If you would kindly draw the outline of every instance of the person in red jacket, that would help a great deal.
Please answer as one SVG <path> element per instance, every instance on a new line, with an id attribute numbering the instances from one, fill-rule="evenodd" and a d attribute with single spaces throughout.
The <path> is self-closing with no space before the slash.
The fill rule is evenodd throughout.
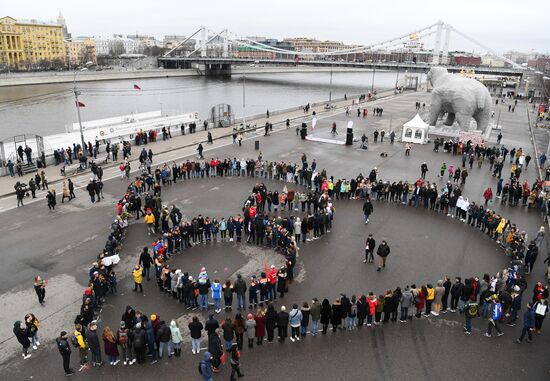
<path id="1" fill-rule="evenodd" d="M 375 315 L 376 309 L 378 302 L 376 297 L 373 292 L 370 292 L 368 298 L 367 297 L 368 308 L 367 323 L 367 327 L 371 327 L 372 325 L 373 316 Z"/>
<path id="2" fill-rule="evenodd" d="M 278 271 L 274 265 L 271 265 L 270 269 L 267 272 L 267 268 L 266 271 L 269 282 L 269 299 L 270 301 L 277 300 L 277 296 L 276 287 Z"/>
<path id="3" fill-rule="evenodd" d="M 493 198 L 493 195 L 491 187 L 489 187 L 484 191 L 483 196 L 484 200 L 485 198 L 485 206 L 487 206 L 489 201 Z"/>

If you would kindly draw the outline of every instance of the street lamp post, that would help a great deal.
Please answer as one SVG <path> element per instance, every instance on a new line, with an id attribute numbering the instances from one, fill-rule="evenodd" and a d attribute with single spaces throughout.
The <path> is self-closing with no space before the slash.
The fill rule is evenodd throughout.
<path id="1" fill-rule="evenodd" d="M 333 72 L 331 67 L 330 74 L 330 82 L 329 99 L 329 105 L 331 104 L 332 92 L 333 75 Z"/>
<path id="2" fill-rule="evenodd" d="M 80 138 L 81 136 L 82 153 L 83 157 L 86 157 L 86 147 L 84 138 L 83 133 L 83 129 L 81 119 L 80 109 L 80 105 L 78 97 L 79 94 L 80 96 L 80 92 L 77 87 L 76 82 L 76 78 L 78 73 L 79 72 L 75 70 L 74 75 L 74 85 L 73 90 L 75 98 L 75 104 L 77 111 L 77 115 L 79 126 Z M 86 70 L 88 66 L 90 66 L 88 62 L 85 66 Z"/>
<path id="3" fill-rule="evenodd" d="M 245 99 L 246 86 L 245 88 L 246 82 L 246 77 L 247 76 L 243 75 L 243 86 L 242 90 L 243 90 L 242 94 L 243 106 L 243 127 L 247 128 L 246 127 L 246 112 L 245 108 L 246 106 L 245 102 L 246 98 Z"/>
<path id="4" fill-rule="evenodd" d="M 81 136 L 82 153 L 83 157 L 86 157 L 85 142 L 83 134 L 83 129 L 81 119 L 80 108 L 79 103 L 78 96 L 80 93 L 76 86 L 76 73 L 75 75 L 74 88 L 73 88 L 75 99 L 75 104 L 77 111 L 77 115 L 79 126 L 80 138 Z"/>

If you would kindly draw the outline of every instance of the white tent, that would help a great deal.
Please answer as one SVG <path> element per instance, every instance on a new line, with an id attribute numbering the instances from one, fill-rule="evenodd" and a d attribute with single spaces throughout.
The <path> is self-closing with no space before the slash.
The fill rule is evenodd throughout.
<path id="1" fill-rule="evenodd" d="M 428 142 L 428 138 L 429 124 L 425 123 L 422 119 L 418 113 L 414 118 L 403 125 L 402 138 L 402 142 L 409 142 L 414 143 L 425 144 Z"/>

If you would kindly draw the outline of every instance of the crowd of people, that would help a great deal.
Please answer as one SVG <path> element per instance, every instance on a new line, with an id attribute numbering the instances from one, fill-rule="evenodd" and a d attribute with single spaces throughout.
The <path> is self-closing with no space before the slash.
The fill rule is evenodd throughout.
<path id="1" fill-rule="evenodd" d="M 155 178 L 154 193 L 145 195 L 145 222 L 154 225 L 147 230 L 152 234 L 162 235 L 153 244 L 153 257 L 149 256 L 148 248 L 145 248 L 133 273 L 135 291 L 142 290 L 143 277 L 150 279 L 149 271 L 153 264 L 160 290 L 175 297 L 192 309 L 199 307 L 203 309 L 209 305 L 207 292 L 219 282 L 208 283 L 205 299 L 203 277 L 195 281 L 180 271 L 170 269 L 168 262 L 171 256 L 193 245 L 218 239 L 241 240 L 243 230 L 248 242 L 264 245 L 271 247 L 284 255 L 284 265 L 278 269 L 273 265 L 260 275 L 259 279 L 252 278 L 244 286 L 244 291 L 248 290 L 250 302 L 254 307 L 270 298 L 283 297 L 288 290 L 288 285 L 292 280 L 298 245 L 303 230 L 303 241 L 316 239 L 330 228 L 334 210 L 326 195 L 315 199 L 310 191 L 303 203 L 303 211 L 308 214 L 301 218 L 275 216 L 269 217 L 272 207 L 274 211 L 287 208 L 292 213 L 299 210 L 293 207 L 293 196 L 301 193 L 285 187 L 281 194 L 277 191 L 268 191 L 263 183 L 258 183 L 243 205 L 243 216 L 230 217 L 227 221 L 207 218 L 203 219 L 200 215 L 189 221 L 182 221 L 182 214 L 174 205 L 170 211 L 163 205 L 160 196 L 162 186 L 178 182 L 177 176 L 169 179 Z M 65 358 L 70 355 L 70 346 L 65 343 L 70 339 L 79 350 L 81 370 L 88 368 L 87 352 L 90 348 L 92 355 L 92 365 L 100 365 L 102 361 L 97 352 L 98 343 L 95 324 L 108 293 L 117 294 L 117 280 L 114 268 L 119 259 L 119 248 L 124 239 L 131 211 L 139 211 L 144 184 L 138 178 L 128 186 L 128 191 L 117 205 L 117 217 L 113 223 L 103 251 L 89 271 L 89 286 L 84 291 L 80 313 L 75 320 L 75 330 L 72 336 L 63 331 L 56 342 L 64 359 L 65 373 L 70 376 L 73 372 Z M 225 283 L 225 287 L 235 291 L 240 308 L 245 309 L 241 280 L 231 284 Z M 248 169 L 230 174 L 254 176 L 255 170 L 250 165 Z M 280 172 L 274 171 L 266 177 L 282 178 Z M 110 331 L 103 331 L 103 340 L 109 343 Z M 230 301 L 225 300 L 226 311 L 232 308 Z M 200 176 L 200 167 L 194 175 L 190 175 L 188 179 Z M 142 176 L 151 176 L 144 166 Z M 221 312 L 220 302 L 216 312 Z M 220 176 L 230 173 L 221 171 Z M 219 174 L 208 172 L 207 176 Z M 91 332 L 92 344 L 88 340 Z M 302 168 L 307 167 L 305 160 Z M 269 286 L 264 284 L 267 278 Z"/>
<path id="2" fill-rule="evenodd" d="M 225 312 L 232 311 L 233 293 L 237 296 L 237 314 L 234 321 L 229 318 L 220 326 L 212 314 L 203 326 L 210 326 L 207 352 L 199 367 L 203 376 L 212 370 L 217 371 L 225 356 L 219 335 L 223 332 L 224 348 L 229 351 L 234 375 L 240 374 L 239 359 L 245 332 L 250 346 L 263 343 L 266 331 L 268 341 L 273 341 L 275 328 L 282 343 L 291 327 L 291 341 L 299 341 L 306 333 L 311 322 L 311 334 L 326 333 L 330 324 L 334 332 L 339 328 L 352 329 L 396 321 L 400 311 L 400 321 L 457 310 L 465 314 L 465 332 L 471 334 L 471 319 L 478 317 L 488 318 L 488 336 L 494 328 L 500 334 L 499 321 L 515 324 L 527 284 L 524 274 L 532 270 L 544 233 L 544 229 L 526 248 L 527 235 L 505 218 L 462 196 L 462 188 L 448 181 L 442 188 L 421 178 L 413 182 L 403 181 L 389 182 L 381 180 L 375 167 L 366 178 L 361 174 L 348 180 L 328 177 L 325 168 L 318 172 L 315 159 L 309 165 L 306 155 L 301 156 L 302 165 L 262 160 L 261 152 L 257 159 L 191 160 L 181 164 L 164 165 L 153 170 L 144 156 L 140 175 L 131 182 L 126 193 L 117 204 L 117 213 L 104 249 L 89 272 L 90 282 L 84 292 L 81 310 L 75 321 L 75 330 L 72 336 L 63 331 L 57 340 L 67 376 L 73 373 L 69 365 L 70 351 L 69 339 L 79 349 L 81 370 L 88 367 L 88 348 L 92 354 L 92 365 L 102 365 L 96 320 L 108 293 L 117 294 L 117 279 L 114 270 L 131 213 L 143 216 L 148 234 L 157 236 L 150 253 L 145 247 L 133 271 L 134 291 L 141 291 L 144 278 L 150 279 L 149 269 L 154 268 L 159 291 L 173 297 L 188 308 L 221 312 L 223 296 Z M 276 311 L 274 303 L 286 293 L 292 280 L 299 243 L 316 239 L 330 230 L 334 213 L 333 200 L 364 200 L 370 207 L 363 206 L 366 223 L 373 210 L 371 200 L 428 208 L 476 227 L 502 245 L 511 257 L 510 267 L 492 277 L 457 279 L 453 285 L 447 276 L 434 287 L 428 283 L 418 287 L 414 284 L 377 294 L 370 292 L 347 296 L 343 294 L 331 304 L 327 299 L 295 304 L 289 313 L 283 305 Z M 281 192 L 269 190 L 259 181 L 243 205 L 243 215 L 221 219 L 198 216 L 186 221 L 175 204 L 170 210 L 161 200 L 162 188 L 178 182 L 217 176 L 247 176 L 288 182 Z M 203 267 L 196 280 L 187 272 L 171 268 L 168 262 L 173 255 L 191 246 L 219 239 L 265 245 L 284 254 L 284 266 L 278 268 L 274 265 L 247 279 L 238 274 L 236 280 L 211 279 Z M 180 356 L 182 339 L 178 321 L 171 321 L 169 327 L 155 312 L 150 317 L 130 307 L 125 310 L 119 329 L 115 332 L 106 326 L 103 331 L 104 351 L 111 365 L 117 365 L 120 351 L 125 364 L 144 363 L 146 351 L 153 361 L 165 354 Z M 530 314 L 524 321 L 533 323 L 521 338 L 535 329 L 539 331 L 548 309 L 548 289 L 539 282 L 526 312 Z M 464 147 L 466 154 L 491 158 L 496 152 L 480 148 Z M 200 339 L 199 321 L 194 319 L 188 324 L 192 340 Z M 303 217 L 277 215 L 278 209 L 306 213 Z M 201 344 L 193 341 L 192 352 L 199 353 Z M 305 187 L 305 191 L 292 189 L 298 184 Z M 451 309 L 446 307 L 451 296 Z"/>

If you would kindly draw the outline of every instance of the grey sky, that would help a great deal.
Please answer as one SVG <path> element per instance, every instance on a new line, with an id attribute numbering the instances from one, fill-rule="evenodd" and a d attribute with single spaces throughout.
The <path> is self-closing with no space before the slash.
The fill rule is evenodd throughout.
<path id="1" fill-rule="evenodd" d="M 544 11 L 544 6 L 516 0 L 464 0 L 460 1 L 432 0 L 411 1 L 407 0 L 351 0 L 347 1 L 301 0 L 254 1 L 250 0 L 205 0 L 201 1 L 171 0 L 154 1 L 132 0 L 105 0 L 85 1 L 63 0 L 27 0 L 3 4 L 1 14 L 23 19 L 54 20 L 61 9 L 73 36 L 88 35 L 132 34 L 136 33 L 154 35 L 161 39 L 164 34 L 190 35 L 202 24 L 213 30 L 220 30 L 226 27 L 239 35 L 255 35 L 279 38 L 295 36 L 304 36 L 338 40 L 347 43 L 370 44 L 408 33 L 433 23 L 440 19 L 500 53 L 510 50 L 550 52 L 550 23 Z M 485 52 L 458 36 L 452 36 L 450 49 Z"/>

